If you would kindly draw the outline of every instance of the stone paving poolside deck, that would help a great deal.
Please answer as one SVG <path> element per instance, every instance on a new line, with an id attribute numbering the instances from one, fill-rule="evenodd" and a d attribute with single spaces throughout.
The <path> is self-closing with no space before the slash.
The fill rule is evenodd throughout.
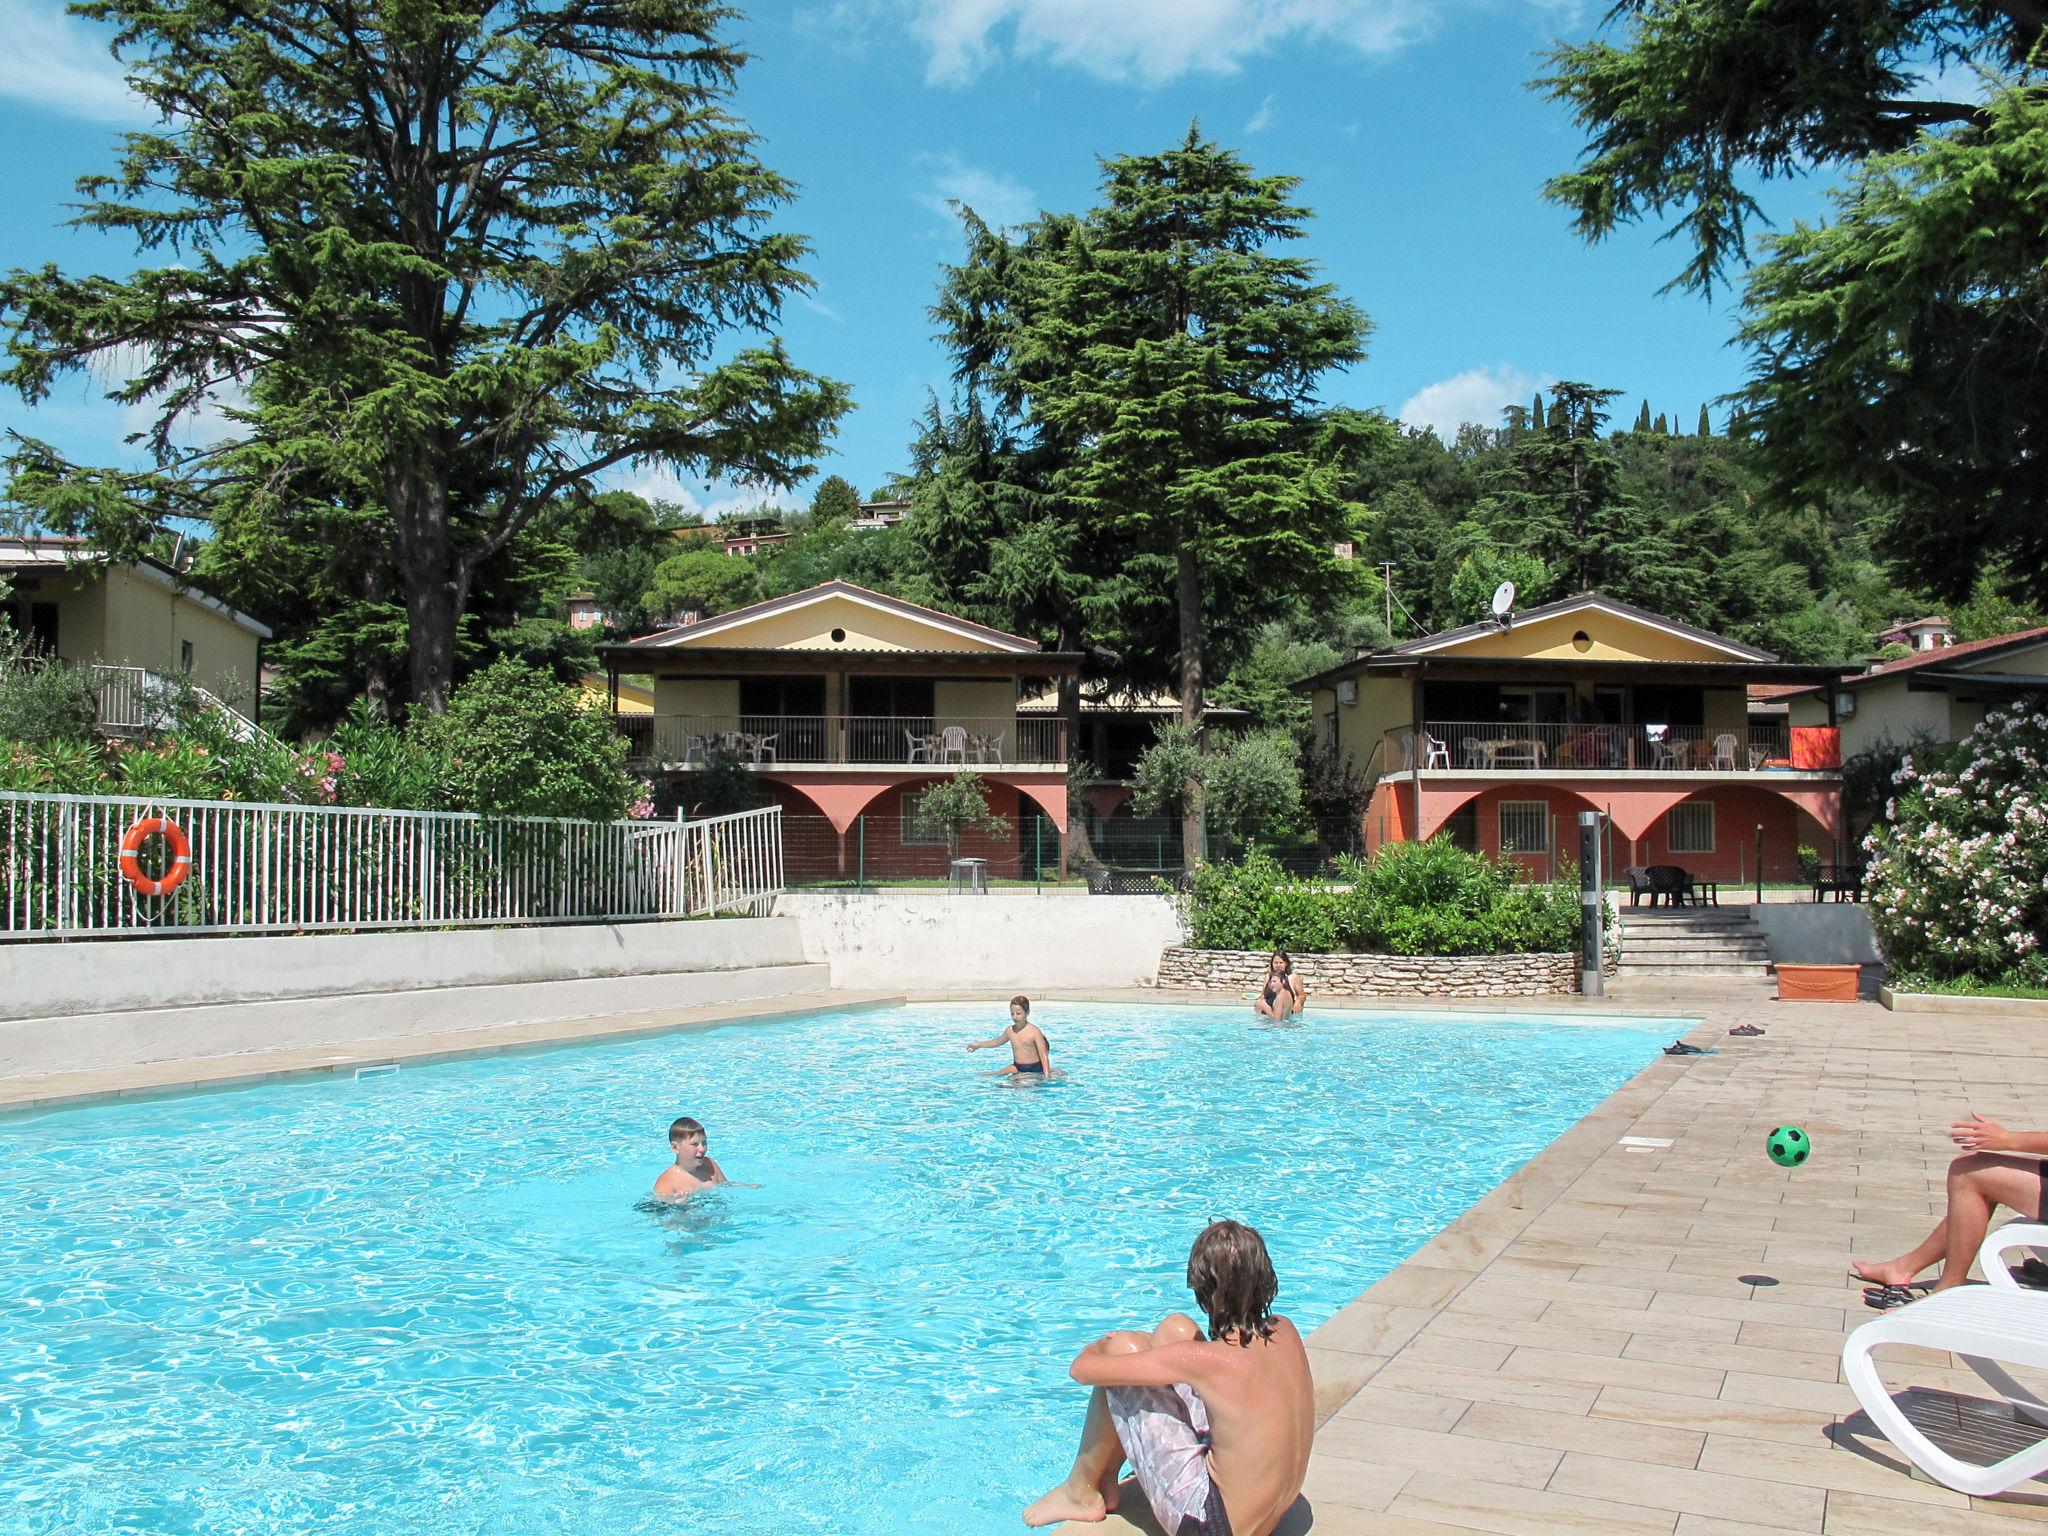
<path id="1" fill-rule="evenodd" d="M 1907 1536 L 2048 1534 L 2048 1483 L 1995 1500 L 1970 1499 L 1919 1477 L 1863 1418 L 1838 1366 L 1844 1334 L 1870 1316 L 1847 1262 L 1894 1255 L 1921 1239 L 1940 1210 L 1950 1122 L 1973 1108 L 2016 1127 L 2048 1121 L 2048 1036 L 2021 1021 L 1976 1015 L 1894 1015 L 1873 1004 L 1778 1004 L 1763 983 L 1735 982 L 1696 992 L 1619 988 L 1606 1004 L 1616 1012 L 1687 1014 L 1705 1021 L 1686 1037 L 1715 1054 L 1657 1061 L 1310 1338 L 1322 1423 L 1304 1497 L 1282 1532 L 1339 1536 L 1457 1536 L 1474 1531 L 1551 1536 Z M 1969 1412 L 1989 1391 L 1945 1353 L 1887 1350 L 1892 1386 L 1913 1385 L 1915 1409 L 1982 1443 L 2019 1433 L 2006 1417 Z M 1765 1159 L 1765 1134 L 1783 1121 L 1804 1125 L 1816 1142 L 1812 1162 L 1788 1173 Z M 1143 1514 L 1062 1533 L 1153 1531 Z M 1748 1019 L 1767 1028 L 1763 1038 L 1729 1038 L 1726 1029 Z M 1669 1147 L 1622 1146 L 1623 1136 L 1670 1142 Z M 1126 1511 L 1143 1501 L 1127 1483 Z"/>

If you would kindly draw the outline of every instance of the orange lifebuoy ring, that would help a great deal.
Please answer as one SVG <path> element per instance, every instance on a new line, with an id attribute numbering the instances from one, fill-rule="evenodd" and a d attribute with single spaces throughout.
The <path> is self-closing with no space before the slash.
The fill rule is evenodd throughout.
<path id="1" fill-rule="evenodd" d="M 171 894 L 187 878 L 192 863 L 190 842 L 181 828 L 167 817 L 153 816 L 136 821 L 123 836 L 119 849 L 119 866 L 121 874 L 142 896 L 157 897 Z M 139 855 L 141 846 L 152 834 L 164 837 L 171 856 L 171 862 L 161 878 L 152 880 L 142 872 Z"/>

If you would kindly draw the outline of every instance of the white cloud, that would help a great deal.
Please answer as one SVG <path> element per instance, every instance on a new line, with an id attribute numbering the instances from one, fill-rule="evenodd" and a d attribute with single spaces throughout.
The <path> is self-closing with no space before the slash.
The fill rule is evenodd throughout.
<path id="1" fill-rule="evenodd" d="M 1476 368 L 1424 386 L 1401 405 L 1396 414 L 1401 423 L 1414 428 L 1432 428 L 1443 442 L 1452 442 L 1462 424 L 1470 422 L 1492 429 L 1502 426 L 1502 411 L 1510 405 L 1526 403 L 1534 393 L 1551 382 L 1505 364 L 1488 368 Z"/>
<path id="2" fill-rule="evenodd" d="M 604 477 L 607 489 L 626 490 L 651 501 L 670 503 L 695 513 L 704 522 L 715 522 L 724 515 L 749 511 L 765 504 L 790 510 L 808 506 L 807 498 L 773 488 L 753 488 L 683 476 L 666 464 L 646 463 L 628 467 L 625 471 Z"/>
<path id="3" fill-rule="evenodd" d="M 1247 135 L 1259 133 L 1271 127 L 1276 119 L 1275 107 L 1276 95 L 1268 94 L 1262 101 L 1258 109 L 1246 124 L 1244 131 Z"/>
<path id="4" fill-rule="evenodd" d="M 1435 21 L 1435 0 L 907 0 L 911 30 L 929 49 L 927 80 L 959 85 L 976 77 L 1007 46 L 1015 55 L 1078 67 L 1101 78 L 1160 84 L 1190 73 L 1228 74 L 1245 60 L 1288 42 L 1333 42 L 1372 57 L 1391 54 L 1427 32 Z"/>
<path id="5" fill-rule="evenodd" d="M 1007 174 L 969 165 L 955 153 L 923 157 L 935 168 L 931 186 L 915 195 L 918 203 L 952 220 L 954 203 L 964 204 L 992 226 L 1015 227 L 1029 222 L 1040 211 L 1034 192 Z"/>
<path id="6" fill-rule="evenodd" d="M 0 37 L 6 37 L 6 48 L 0 50 L 0 97 L 22 101 L 68 115 L 97 121 L 136 123 L 150 116 L 149 106 L 127 88 L 119 66 L 106 49 L 105 34 L 66 16 L 61 0 L 0 0 Z"/>

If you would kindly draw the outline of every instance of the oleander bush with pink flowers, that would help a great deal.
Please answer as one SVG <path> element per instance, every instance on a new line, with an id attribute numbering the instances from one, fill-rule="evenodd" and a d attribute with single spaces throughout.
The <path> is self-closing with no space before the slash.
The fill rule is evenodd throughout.
<path id="1" fill-rule="evenodd" d="M 2038 989 L 2048 986 L 2048 958 L 2042 947 L 2048 928 L 2048 714 L 2028 705 L 1994 709 L 1972 734 L 1952 746 L 1910 754 L 1894 776 L 1892 795 L 1867 844 L 1871 862 L 1866 888 L 1873 925 L 1897 987 L 1943 990 Z"/>

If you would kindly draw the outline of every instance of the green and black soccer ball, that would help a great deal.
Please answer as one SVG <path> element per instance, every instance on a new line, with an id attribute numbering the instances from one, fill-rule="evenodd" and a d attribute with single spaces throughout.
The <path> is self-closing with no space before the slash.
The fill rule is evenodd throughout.
<path id="1" fill-rule="evenodd" d="M 1812 1141 L 1802 1129 L 1793 1125 L 1780 1125 L 1769 1134 L 1766 1145 L 1769 1158 L 1781 1167 L 1794 1168 L 1804 1163 L 1812 1152 Z"/>

